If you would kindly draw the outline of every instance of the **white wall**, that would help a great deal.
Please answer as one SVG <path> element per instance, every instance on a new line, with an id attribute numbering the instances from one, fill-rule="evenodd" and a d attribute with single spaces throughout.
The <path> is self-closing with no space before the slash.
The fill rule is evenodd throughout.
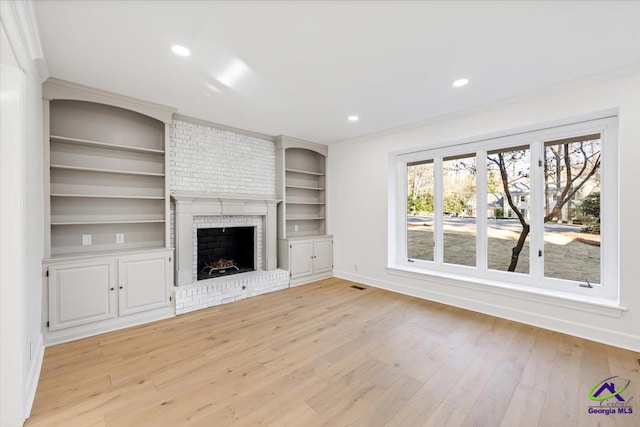
<path id="1" fill-rule="evenodd" d="M 330 231 L 334 236 L 334 271 L 336 276 L 383 288 L 527 323 L 635 350 L 640 352 L 640 284 L 637 251 L 640 229 L 636 218 L 640 212 L 637 172 L 640 161 L 640 67 L 634 67 L 604 76 L 489 105 L 424 123 L 330 146 L 328 180 Z M 594 313 L 583 306 L 568 304 L 552 304 L 528 299 L 525 295 L 503 295 L 477 290 L 474 286 L 465 288 L 443 280 L 400 276 L 386 270 L 387 258 L 388 155 L 390 151 L 447 142 L 576 116 L 619 107 L 620 203 L 620 264 L 621 304 L 629 309 L 619 317 L 605 310 Z"/>
<path id="2" fill-rule="evenodd" d="M 11 371 L 19 373 L 19 379 L 5 384 L 3 371 L 1 425 L 15 425 L 14 420 L 24 420 L 29 414 L 35 393 L 44 351 L 42 336 L 43 320 L 41 314 L 42 288 L 43 281 L 41 263 L 44 252 L 43 217 L 42 114 L 41 84 L 45 70 L 39 52 L 39 42 L 31 3 L 23 2 L 3 2 L 0 15 L 3 28 L 7 36 L 2 45 L 2 63 L 11 55 L 15 57 L 15 63 L 22 76 L 22 103 L 18 110 L 14 107 L 9 111 L 0 110 L 0 122 L 20 120 L 22 131 L 9 138 L 2 137 L 3 153 L 10 143 L 13 149 L 18 151 L 18 157 L 5 169 L 7 159 L 3 159 L 3 175 L 8 172 L 12 173 L 11 181 L 2 183 L 2 203 L 8 202 L 12 204 L 10 213 L 20 218 L 2 217 L 3 231 L 7 225 L 12 231 L 12 253 L 2 253 L 2 269 L 11 268 L 16 272 L 12 281 L 1 284 L 3 291 L 11 289 L 11 299 L 2 301 L 2 329 L 3 337 L 1 355 L 2 362 L 18 355 L 20 361 L 10 367 Z M 5 330 L 15 328 L 20 334 L 20 342 L 5 346 Z M 7 304 L 11 304 L 14 315 L 11 319 L 5 318 Z M 11 194 L 5 194 L 5 184 L 11 185 Z M 8 236 L 2 235 L 3 244 Z"/>

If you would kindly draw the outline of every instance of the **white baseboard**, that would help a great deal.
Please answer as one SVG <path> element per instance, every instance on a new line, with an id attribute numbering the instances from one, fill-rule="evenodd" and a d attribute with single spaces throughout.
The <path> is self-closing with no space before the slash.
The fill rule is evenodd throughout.
<path id="1" fill-rule="evenodd" d="M 170 318 L 175 316 L 175 309 L 171 306 L 157 309 L 116 318 L 105 321 L 98 322 L 52 331 L 45 332 L 44 340 L 47 347 L 50 346 L 80 339 L 117 330 L 165 319 Z"/>
<path id="2" fill-rule="evenodd" d="M 387 281 L 341 271 L 334 270 L 334 276 L 340 278 L 402 294 L 449 305 L 498 317 L 594 341 L 634 351 L 640 353 L 640 337 L 615 330 L 601 328 L 593 325 L 575 322 L 565 319 L 544 315 L 533 311 L 493 304 L 489 302 L 447 293 L 439 292 L 423 288 L 417 288 L 403 283 Z"/>
<path id="3" fill-rule="evenodd" d="M 323 273 L 314 275 L 306 276 L 302 278 L 296 279 L 292 279 L 290 282 L 290 287 L 294 287 L 311 283 L 328 278 L 333 277 L 333 271 Z"/>
<path id="4" fill-rule="evenodd" d="M 40 332 L 38 335 L 38 341 L 35 348 L 35 352 L 33 355 L 29 369 L 28 377 L 25 386 L 25 411 L 24 418 L 26 419 L 30 417 L 31 412 L 34 401 L 44 357 L 44 348 L 43 336 Z"/>

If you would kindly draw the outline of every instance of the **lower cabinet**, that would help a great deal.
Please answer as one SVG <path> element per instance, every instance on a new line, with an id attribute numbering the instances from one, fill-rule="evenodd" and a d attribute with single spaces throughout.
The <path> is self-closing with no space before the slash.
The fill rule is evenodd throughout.
<path id="1" fill-rule="evenodd" d="M 166 284 L 172 275 L 170 264 L 165 257 L 153 257 L 142 255 L 135 255 L 121 258 L 118 263 L 119 297 L 118 309 L 120 315 L 126 315 L 161 307 L 169 305 L 170 289 Z"/>
<path id="2" fill-rule="evenodd" d="M 50 266 L 48 270 L 49 278 L 49 329 L 53 331 L 64 328 L 110 319 L 116 316 L 117 295 L 116 290 L 116 260 L 109 259 L 102 261 L 85 262 Z"/>
<path id="3" fill-rule="evenodd" d="M 171 295 L 173 284 L 171 249 L 144 253 L 135 253 L 110 256 L 87 260 L 71 259 L 52 261 L 46 265 L 48 273 L 49 323 L 49 332 L 90 324 L 94 326 L 104 323 L 106 327 L 126 317 L 159 309 L 172 309 Z M 169 312 L 165 310 L 163 318 Z"/>
<path id="4" fill-rule="evenodd" d="M 333 268 L 333 241 L 332 236 L 323 236 L 315 238 L 305 238 L 283 239 L 279 241 L 279 253 L 278 255 L 280 267 L 289 271 L 291 279 L 291 285 L 294 286 L 307 283 L 329 277 L 331 277 Z"/>

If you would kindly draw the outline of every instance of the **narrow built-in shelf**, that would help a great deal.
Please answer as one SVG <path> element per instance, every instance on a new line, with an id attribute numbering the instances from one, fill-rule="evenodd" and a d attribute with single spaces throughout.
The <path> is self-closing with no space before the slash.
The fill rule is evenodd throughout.
<path id="1" fill-rule="evenodd" d="M 311 216 L 307 217 L 287 217 L 286 220 L 289 221 L 298 221 L 317 220 L 324 220 L 325 218 L 326 217 L 314 216 Z"/>
<path id="2" fill-rule="evenodd" d="M 117 150 L 153 154 L 164 155 L 165 151 L 163 150 L 129 146 L 125 145 L 121 145 L 89 140 L 50 135 L 50 141 L 55 142 L 97 147 Z"/>
<path id="3" fill-rule="evenodd" d="M 287 201 L 286 204 L 291 205 L 323 205 L 326 203 L 322 202 L 312 202 L 294 201 Z"/>
<path id="4" fill-rule="evenodd" d="M 51 225 L 89 225 L 112 224 L 131 224 L 154 223 L 164 223 L 165 220 L 158 219 L 156 220 L 119 220 L 93 221 L 73 221 L 51 222 Z"/>
<path id="5" fill-rule="evenodd" d="M 163 200 L 166 198 L 162 196 L 143 196 L 121 195 L 104 195 L 82 194 L 70 194 L 52 193 L 51 197 L 79 198 L 93 198 L 116 199 L 128 199 L 151 200 Z"/>
<path id="6" fill-rule="evenodd" d="M 323 173 L 305 170 L 296 169 L 286 168 L 285 170 L 286 172 L 290 172 L 304 174 L 312 175 L 317 176 L 325 176 L 325 174 Z"/>
<path id="7" fill-rule="evenodd" d="M 318 233 L 314 231 L 312 232 L 289 232 L 288 234 L 288 238 L 291 239 L 298 239 L 312 237 L 316 238 L 320 237 L 324 237 L 325 235 L 318 234 Z"/>
<path id="8" fill-rule="evenodd" d="M 166 248 L 158 243 L 153 244 L 145 243 L 140 243 L 132 244 L 130 242 L 126 248 L 98 249 L 94 249 L 96 246 L 70 247 L 57 248 L 57 252 L 52 253 L 50 260 L 57 260 L 65 258 L 90 257 L 109 255 L 119 255 L 131 253 L 144 252 L 155 250 L 166 250 Z"/>
<path id="9" fill-rule="evenodd" d="M 49 168 L 55 169 L 72 170 L 90 172 L 96 172 L 114 174 L 134 175 L 141 176 L 151 176 L 164 177 L 166 174 L 162 173 L 142 172 L 132 171 L 112 170 L 108 169 L 93 168 L 72 166 L 59 165 L 51 164 Z"/>
<path id="10" fill-rule="evenodd" d="M 311 190 L 322 191 L 326 190 L 324 188 L 316 187 L 303 186 L 291 185 L 286 185 L 286 188 L 291 188 L 302 189 Z"/>

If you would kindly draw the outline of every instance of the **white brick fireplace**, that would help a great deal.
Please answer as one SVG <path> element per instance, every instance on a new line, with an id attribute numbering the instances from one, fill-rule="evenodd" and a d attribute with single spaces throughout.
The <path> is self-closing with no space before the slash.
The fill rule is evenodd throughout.
<path id="1" fill-rule="evenodd" d="M 170 127 L 169 166 L 169 183 L 172 200 L 171 219 L 171 239 L 176 251 L 175 303 L 178 314 L 229 302 L 289 287 L 289 275 L 287 271 L 277 269 L 277 245 L 275 185 L 275 142 L 258 134 L 245 133 L 194 119 L 177 116 Z M 196 232 L 198 228 L 233 227 L 248 226 L 256 228 L 256 271 L 197 281 L 197 259 Z"/>
<path id="2" fill-rule="evenodd" d="M 288 272 L 277 269 L 277 230 L 276 211 L 278 200 L 255 196 L 234 196 L 227 194 L 213 194 L 186 192 L 174 192 L 171 196 L 175 206 L 176 286 L 176 313 L 179 314 L 281 289 L 287 288 L 289 284 Z M 220 225 L 245 223 L 257 225 L 257 258 L 262 261 L 257 263 L 257 271 L 198 281 L 195 261 L 196 255 L 194 240 L 196 229 L 209 221 Z"/>
<path id="3" fill-rule="evenodd" d="M 196 255 L 194 251 L 194 218 L 199 217 L 219 216 L 230 217 L 260 217 L 262 221 L 261 227 L 262 233 L 258 237 L 261 243 L 262 253 L 257 256 L 262 259 L 261 265 L 265 271 L 277 269 L 277 200 L 273 199 L 259 198 L 255 196 L 238 196 L 197 193 L 176 192 L 171 195 L 176 207 L 175 220 L 176 274 L 176 286 L 182 286 L 194 284 L 194 259 Z"/>

